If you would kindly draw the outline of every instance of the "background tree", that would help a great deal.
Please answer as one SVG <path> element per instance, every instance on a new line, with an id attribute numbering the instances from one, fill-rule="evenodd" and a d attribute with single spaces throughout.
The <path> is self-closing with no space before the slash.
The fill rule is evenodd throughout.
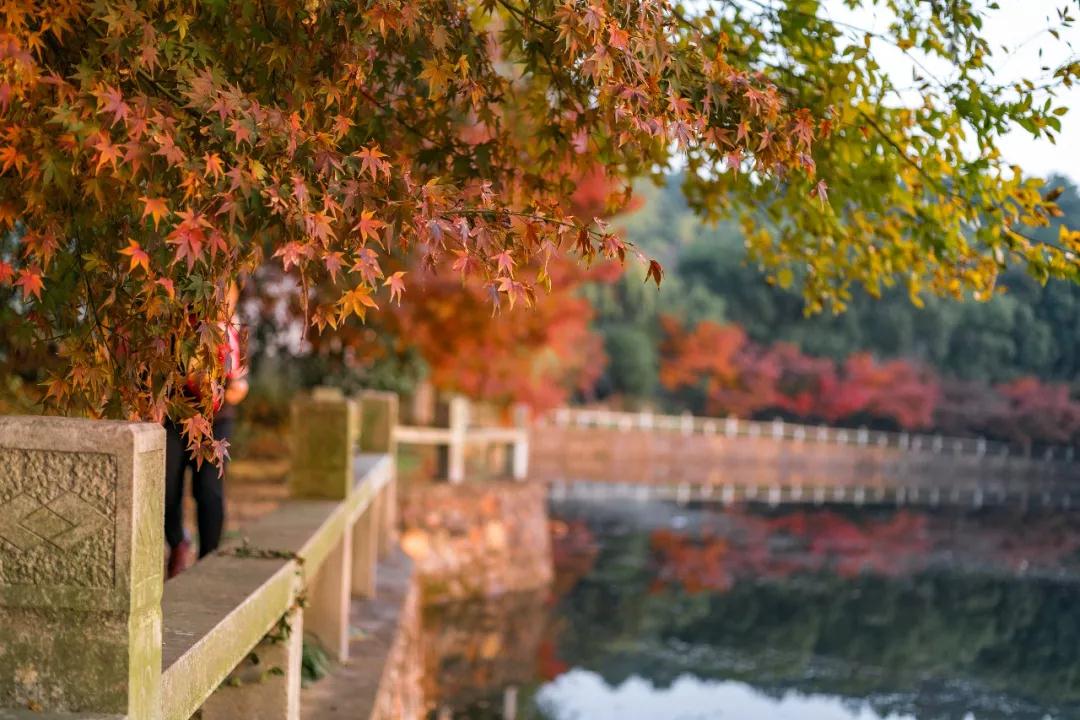
<path id="1" fill-rule="evenodd" d="M 568 213 L 563 202 L 583 175 L 600 169 L 629 192 L 628 179 L 657 171 L 677 152 L 690 168 L 683 186 L 695 208 L 713 217 L 740 207 L 753 257 L 773 269 L 779 284 L 801 283 L 812 308 L 846 304 L 853 283 L 873 294 L 898 281 L 911 293 L 989 294 L 1006 263 L 1017 262 L 1039 278 L 1076 276 L 1073 232 L 1046 241 L 1019 228 L 1046 224 L 1057 208 L 1037 182 L 1007 169 L 996 148 L 997 138 L 1015 122 L 1043 138 L 1060 128 L 1052 92 L 1080 72 L 1078 64 L 1056 68 L 1040 86 L 994 84 L 992 50 L 979 31 L 984 13 L 966 1 L 927 6 L 915 0 L 889 0 L 897 21 L 881 40 L 952 66 L 950 78 L 919 80 L 919 111 L 891 101 L 895 88 L 867 49 L 872 37 L 820 18 L 816 1 L 697 11 L 659 0 L 411 1 L 263 0 L 131 3 L 124 0 L 18 0 L 0 8 L 0 220 L 7 230 L 0 245 L 3 368 L 45 385 L 52 406 L 68 412 L 179 419 L 195 445 L 211 449 L 208 418 L 221 389 L 224 298 L 231 281 L 273 259 L 292 276 L 302 315 L 318 330 L 337 326 L 402 297 L 408 278 L 387 271 L 394 259 L 473 277 L 503 306 L 526 305 L 550 277 L 549 262 L 560 254 L 620 259 L 633 250 L 601 224 Z M 182 392 L 182 380 L 197 372 L 204 386 L 198 403 Z M 648 262 L 648 276 L 659 281 L 661 266 Z M 970 128 L 975 150 L 960 146 Z"/>

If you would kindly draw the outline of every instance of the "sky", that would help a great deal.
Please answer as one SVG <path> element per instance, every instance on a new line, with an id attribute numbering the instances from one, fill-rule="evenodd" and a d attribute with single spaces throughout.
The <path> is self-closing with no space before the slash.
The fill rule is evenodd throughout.
<path id="1" fill-rule="evenodd" d="M 992 65 L 996 82 L 1005 82 L 1024 77 L 1037 78 L 1046 74 L 1041 66 L 1057 67 L 1070 59 L 1080 59 L 1080 21 L 1068 29 L 1062 29 L 1057 19 L 1057 8 L 1068 7 L 1072 16 L 1080 20 L 1080 0 L 999 0 L 1001 9 L 989 12 L 983 33 L 995 51 L 995 59 Z M 1020 165 L 1028 175 L 1045 176 L 1055 172 L 1080 182 L 1080 84 L 1070 90 L 1059 92 L 1058 101 L 1071 109 L 1062 119 L 1062 129 L 1056 145 L 1043 138 L 1035 140 L 1024 130 L 1017 128 L 1001 140 L 1000 148 L 1008 162 Z M 826 0 L 825 11 L 831 19 L 871 30 L 884 31 L 891 16 L 880 8 L 848 10 L 840 0 Z M 886 43 L 874 41 L 872 48 L 875 58 L 893 77 L 898 87 L 910 84 L 913 61 L 900 50 Z M 944 63 L 929 68 L 937 74 L 946 75 Z M 1050 26 L 1060 30 L 1060 39 L 1055 39 L 1047 30 Z M 1008 54 L 1000 50 L 1003 44 L 1011 49 Z"/>

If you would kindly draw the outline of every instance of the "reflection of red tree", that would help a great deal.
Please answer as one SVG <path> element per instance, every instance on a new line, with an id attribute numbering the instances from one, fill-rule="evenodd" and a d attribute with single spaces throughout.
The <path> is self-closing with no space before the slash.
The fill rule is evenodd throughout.
<path id="1" fill-rule="evenodd" d="M 688 592 L 694 593 L 706 590 L 725 591 L 733 585 L 734 577 L 730 571 L 728 554 L 729 548 L 725 539 L 712 537 L 700 542 L 693 542 L 683 534 L 670 530 L 660 529 L 651 533 L 650 542 L 653 552 L 661 558 L 650 591 L 657 592 L 671 584 L 678 584 Z"/>
<path id="2" fill-rule="evenodd" d="M 555 575 L 552 590 L 553 600 L 561 597 L 572 589 L 580 580 L 591 572 L 595 565 L 599 550 L 596 540 L 585 521 L 580 519 L 567 522 L 553 519 L 550 524 Z"/>
<path id="3" fill-rule="evenodd" d="M 743 577 L 781 579 L 798 572 L 828 571 L 847 578 L 866 573 L 894 577 L 922 571 L 945 551 L 956 561 L 970 562 L 979 567 L 1014 572 L 1055 570 L 1070 562 L 1080 548 L 1080 536 L 1075 521 L 1066 515 L 1041 517 L 1038 521 L 998 519 L 988 522 L 973 520 L 963 523 L 963 545 L 956 544 L 956 518 L 944 518 L 924 513 L 901 511 L 885 516 L 854 519 L 829 510 L 796 510 L 772 517 L 736 509 L 724 513 L 724 531 L 709 527 L 694 535 L 661 528 L 649 535 L 656 578 L 650 589 L 654 593 L 675 585 L 688 592 L 724 592 Z"/>
<path id="4" fill-rule="evenodd" d="M 649 538 L 657 567 L 654 591 L 673 583 L 689 592 L 726 591 L 739 577 L 782 578 L 797 572 L 831 570 L 846 578 L 864 572 L 894 576 L 913 571 L 925 564 L 930 548 L 926 515 L 900 512 L 886 518 L 856 522 L 834 512 L 801 510 L 773 518 L 750 514 L 730 513 L 736 527 L 722 536 L 712 533 L 699 537 L 664 529 L 654 531 Z"/>
<path id="5" fill-rule="evenodd" d="M 559 658 L 557 654 L 557 646 L 556 639 L 549 636 L 543 640 L 538 650 L 537 665 L 539 677 L 545 681 L 550 681 L 566 672 L 570 669 L 569 664 Z"/>

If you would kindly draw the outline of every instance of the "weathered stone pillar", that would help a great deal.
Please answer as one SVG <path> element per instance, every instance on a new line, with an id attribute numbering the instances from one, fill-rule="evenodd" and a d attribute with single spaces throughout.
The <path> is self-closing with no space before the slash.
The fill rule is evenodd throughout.
<path id="1" fill-rule="evenodd" d="M 165 435 L 161 425 L 46 417 L 0 417 L 0 709 L 32 709 L 48 712 L 93 713 L 152 719 L 160 717 L 161 637 L 161 600 L 163 584 L 163 502 Z"/>
<path id="2" fill-rule="evenodd" d="M 394 431 L 399 419 L 399 401 L 396 393 L 379 391 L 365 390 L 359 394 L 363 430 L 360 440 L 361 452 L 395 454 L 396 444 L 394 440 Z"/>
<path id="3" fill-rule="evenodd" d="M 303 648 L 303 610 L 295 609 L 285 617 L 280 625 L 262 641 L 230 675 L 228 679 L 206 700 L 201 709 L 202 720 L 300 720 L 301 667 Z"/>
<path id="4" fill-rule="evenodd" d="M 394 436 L 394 430 L 398 423 L 399 408 L 397 395 L 391 392 L 363 391 L 360 396 L 363 431 L 361 438 L 361 448 L 364 452 L 389 454 L 392 462 L 396 462 L 396 442 Z M 376 517 L 378 526 L 376 532 L 379 557 L 385 557 L 397 541 L 398 508 L 395 471 L 394 476 L 384 488 L 376 504 L 378 513 Z"/>
<path id="5" fill-rule="evenodd" d="M 358 403 L 334 388 L 317 388 L 311 395 L 295 398 L 292 407 L 293 458 L 290 479 L 290 491 L 295 498 L 344 500 L 353 492 L 354 476 L 354 453 L 360 433 L 360 416 Z M 304 623 L 307 630 L 317 638 L 331 656 L 341 661 L 347 660 L 349 640 L 349 609 L 351 596 L 352 546 L 351 532 L 346 531 L 318 568 L 309 568 L 308 606 L 305 611 Z"/>
<path id="6" fill-rule="evenodd" d="M 296 396 L 291 407 L 292 464 L 289 479 L 290 492 L 294 498 L 344 499 L 351 492 L 354 478 L 353 459 L 356 439 L 359 435 L 360 419 L 357 403 L 332 388 L 317 388 L 312 394 Z"/>

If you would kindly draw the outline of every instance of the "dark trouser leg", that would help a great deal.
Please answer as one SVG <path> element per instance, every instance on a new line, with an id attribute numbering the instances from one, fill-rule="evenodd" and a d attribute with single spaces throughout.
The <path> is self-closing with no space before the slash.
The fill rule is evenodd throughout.
<path id="1" fill-rule="evenodd" d="M 165 510 L 165 538 L 171 549 L 177 546 L 184 540 L 183 515 L 183 489 L 184 471 L 188 463 L 187 451 L 179 427 L 168 420 L 165 424 L 166 434 Z"/>
<path id="2" fill-rule="evenodd" d="M 216 550 L 220 542 L 225 516 L 223 483 L 225 467 L 223 463 L 221 467 L 205 460 L 194 474 L 193 493 L 197 506 L 197 517 L 199 533 L 199 552 L 200 558 Z M 233 423 L 230 419 L 221 419 L 214 423 L 213 431 L 216 439 L 227 439 L 231 436 Z"/>

